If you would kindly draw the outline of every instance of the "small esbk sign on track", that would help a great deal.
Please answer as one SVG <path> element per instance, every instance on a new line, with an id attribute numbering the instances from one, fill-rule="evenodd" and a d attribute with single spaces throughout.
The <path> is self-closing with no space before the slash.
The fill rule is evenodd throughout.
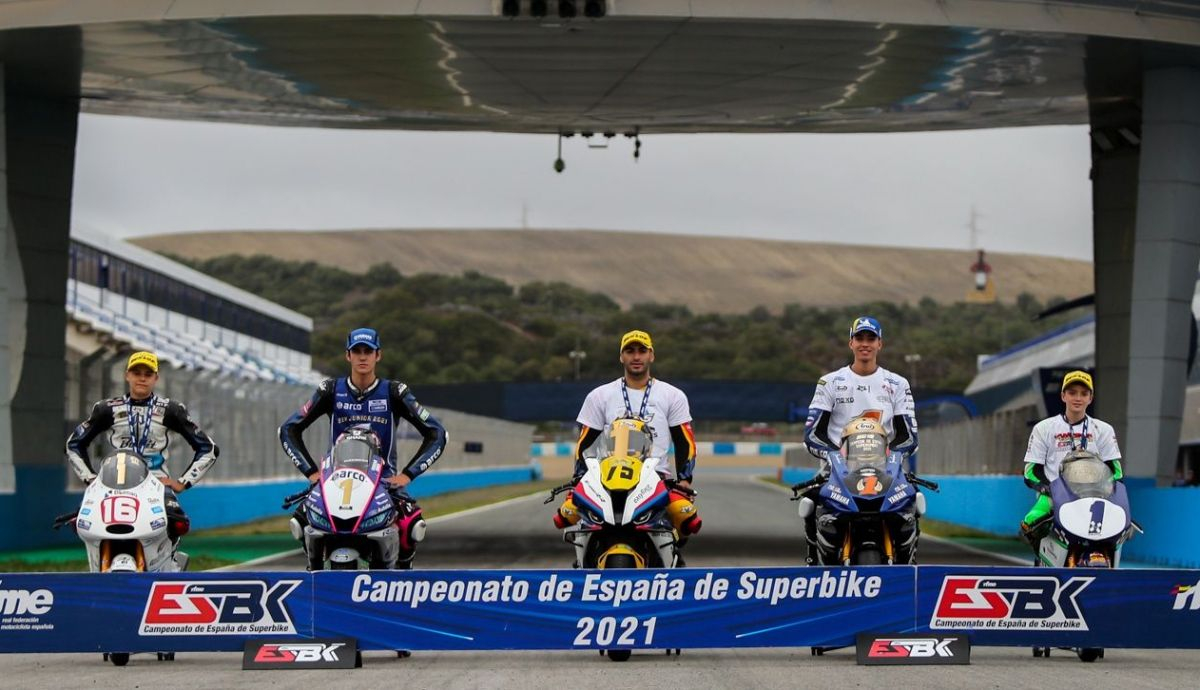
<path id="1" fill-rule="evenodd" d="M 247 640 L 244 646 L 243 670 L 263 670 L 286 669 L 300 670 L 319 669 L 352 669 L 359 665 L 357 643 L 354 638 L 332 638 L 310 639 L 283 638 L 273 640 L 267 639 Z"/>
<path id="2" fill-rule="evenodd" d="M 949 664 L 966 665 L 970 663 L 970 646 L 968 638 L 964 635 L 939 636 L 934 635 L 864 633 L 857 636 L 857 664 L 862 665 L 906 665 Z"/>

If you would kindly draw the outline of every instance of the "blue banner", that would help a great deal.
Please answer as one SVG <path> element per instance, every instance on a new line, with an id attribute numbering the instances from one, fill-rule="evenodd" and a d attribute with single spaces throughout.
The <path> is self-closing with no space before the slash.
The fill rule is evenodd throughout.
<path id="1" fill-rule="evenodd" d="M 242 651 L 245 640 L 258 636 L 312 636 L 312 579 L 307 573 L 96 574 L 0 574 L 0 652 L 70 652 L 207 651 Z"/>
<path id="2" fill-rule="evenodd" d="M 156 574 L 0 574 L 0 652 L 78 652 L 237 651 L 254 638 L 352 637 L 365 649 L 443 650 L 736 648 L 852 645 L 858 632 L 965 632 L 973 645 L 1174 648 L 1200 648 L 1200 570 L 1111 570 L 989 567 L 877 566 L 840 568 L 740 568 L 652 570 L 469 570 Z"/>
<path id="3" fill-rule="evenodd" d="M 911 630 L 914 574 L 911 568 L 868 567 L 864 568 L 801 568 L 633 570 L 574 570 L 330 572 L 315 574 L 315 608 L 319 613 L 315 633 L 320 636 L 355 636 L 363 649 L 449 650 L 494 649 L 718 648 L 852 644 L 859 629 Z"/>
<path id="4" fill-rule="evenodd" d="M 921 566 L 917 574 L 917 608 L 918 630 L 937 632 L 966 632 L 974 645 L 1012 646 L 1017 645 L 1100 647 L 1193 648 L 1200 646 L 1200 571 L 958 567 Z"/>

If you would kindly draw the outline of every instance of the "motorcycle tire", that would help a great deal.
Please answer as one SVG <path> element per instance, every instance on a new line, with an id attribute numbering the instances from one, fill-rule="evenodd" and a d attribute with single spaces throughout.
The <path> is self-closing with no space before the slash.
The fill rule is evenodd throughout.
<path id="1" fill-rule="evenodd" d="M 130 658 L 130 653 L 109 653 L 109 659 L 113 665 L 120 667 L 126 666 Z"/>
<path id="2" fill-rule="evenodd" d="M 623 662 L 628 660 L 631 655 L 631 650 L 624 649 L 626 650 L 608 650 L 607 655 L 610 660 L 614 662 Z"/>
<path id="3" fill-rule="evenodd" d="M 1103 650 L 1098 648 L 1081 648 L 1076 651 L 1081 662 L 1092 663 L 1103 656 Z"/>
<path id="4" fill-rule="evenodd" d="M 358 562 L 342 562 L 330 561 L 329 566 L 329 570 L 358 570 Z"/>
<path id="5" fill-rule="evenodd" d="M 878 550 L 872 549 L 866 549 L 855 554 L 856 565 L 881 565 L 883 562 L 882 555 Z"/>
<path id="6" fill-rule="evenodd" d="M 608 557 L 606 561 L 605 569 L 633 569 L 637 568 L 636 561 L 632 556 L 625 554 L 616 554 Z"/>

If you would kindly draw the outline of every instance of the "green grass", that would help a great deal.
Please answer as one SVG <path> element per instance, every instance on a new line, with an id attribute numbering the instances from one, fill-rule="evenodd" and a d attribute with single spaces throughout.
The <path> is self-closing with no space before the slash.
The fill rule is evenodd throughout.
<path id="1" fill-rule="evenodd" d="M 205 570 L 234 564 L 301 547 L 290 535 L 289 514 L 231 526 L 193 532 L 183 538 L 182 549 L 191 556 L 190 571 Z M 554 480 L 541 481 L 456 492 L 420 499 L 424 517 L 431 518 L 543 491 L 547 492 L 562 482 Z M 85 572 L 88 564 L 81 544 L 0 554 L 0 572 Z"/>

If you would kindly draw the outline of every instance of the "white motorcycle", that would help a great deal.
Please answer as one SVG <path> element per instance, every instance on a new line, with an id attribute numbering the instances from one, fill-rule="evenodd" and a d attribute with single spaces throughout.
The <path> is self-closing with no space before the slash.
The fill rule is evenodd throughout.
<path id="1" fill-rule="evenodd" d="M 79 511 L 56 517 L 55 528 L 72 523 L 88 554 L 89 571 L 95 573 L 143 572 L 179 572 L 186 569 L 188 558 L 169 537 L 165 486 L 151 471 L 142 456 L 129 451 L 119 451 L 103 461 L 96 477 L 86 489 Z M 111 652 L 103 655 L 115 665 L 124 666 L 129 660 L 128 652 Z M 158 660 L 174 660 L 174 652 L 158 652 Z"/>

